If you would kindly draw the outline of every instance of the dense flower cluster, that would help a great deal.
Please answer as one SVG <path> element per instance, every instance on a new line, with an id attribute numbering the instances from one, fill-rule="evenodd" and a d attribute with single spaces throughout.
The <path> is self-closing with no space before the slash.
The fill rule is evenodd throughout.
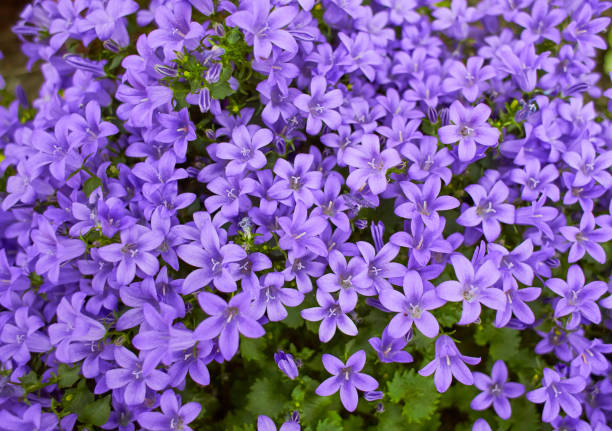
<path id="1" fill-rule="evenodd" d="M 439 398 L 415 413 L 405 401 L 430 380 L 440 394 L 454 388 L 453 378 L 470 387 L 450 401 L 464 404 L 475 430 L 491 429 L 511 417 L 518 398 L 555 429 L 607 430 L 612 417 L 612 377 L 609 311 L 612 307 L 609 260 L 612 252 L 612 125 L 595 62 L 610 20 L 601 16 L 612 4 L 597 0 L 442 0 L 36 0 L 24 9 L 14 30 L 31 66 L 38 64 L 45 80 L 32 103 L 19 87 L 14 96 L 4 89 L 0 118 L 0 430 L 70 430 L 88 426 L 125 430 L 252 429 L 256 421 L 259 431 L 312 429 L 335 397 L 353 414 L 341 413 L 352 429 L 393 429 L 394 414 L 416 423 L 433 419 Z M 265 411 L 230 411 L 228 397 L 245 397 L 236 388 L 252 361 L 275 369 L 252 384 L 259 389 L 285 373 L 296 388 Z M 498 351 L 506 335 L 524 355 L 517 365 Z M 265 402 L 278 391 L 258 389 Z"/>

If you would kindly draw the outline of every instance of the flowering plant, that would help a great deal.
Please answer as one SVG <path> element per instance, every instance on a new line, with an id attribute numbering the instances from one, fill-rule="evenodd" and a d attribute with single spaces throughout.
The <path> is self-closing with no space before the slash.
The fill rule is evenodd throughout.
<path id="1" fill-rule="evenodd" d="M 602 91 L 599 62 L 610 2 L 596 0 L 167 0 L 35 0 L 26 6 L 14 28 L 31 68 L 39 67 L 44 80 L 36 96 L 0 81 L 0 430 L 277 430 L 320 430 L 545 429 L 608 430 L 612 419 L 611 321 L 612 153 L 612 90 Z"/>

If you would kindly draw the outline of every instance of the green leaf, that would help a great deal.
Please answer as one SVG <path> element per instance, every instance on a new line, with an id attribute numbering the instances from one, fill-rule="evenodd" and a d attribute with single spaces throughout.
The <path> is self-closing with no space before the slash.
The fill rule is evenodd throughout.
<path id="1" fill-rule="evenodd" d="M 415 373 L 414 369 L 407 372 L 396 372 L 392 380 L 388 382 L 388 394 L 392 402 L 398 403 L 403 402 L 402 415 L 409 423 L 415 422 L 419 423 L 424 421 L 433 415 L 436 410 L 440 395 L 434 386 L 434 382 L 432 378 L 425 378 Z"/>
<path id="2" fill-rule="evenodd" d="M 84 409 L 79 413 L 78 417 L 81 422 L 97 426 L 101 426 L 105 424 L 108 420 L 110 414 L 111 402 L 111 397 L 112 396 L 108 395 L 103 398 L 97 400 L 90 404 Z"/>
<path id="3" fill-rule="evenodd" d="M 102 180 L 96 176 L 93 176 L 86 180 L 84 184 L 83 189 L 84 193 L 88 196 L 99 187 L 102 186 Z"/>
<path id="4" fill-rule="evenodd" d="M 327 418 L 327 419 L 318 422 L 316 429 L 316 431 L 343 431 L 344 428 L 340 425 L 334 423 L 331 419 Z"/>
<path id="5" fill-rule="evenodd" d="M 79 378 L 80 370 L 80 365 L 78 365 L 71 367 L 66 364 L 59 364 L 57 373 L 58 379 L 58 388 L 67 388 L 73 386 Z"/>
<path id="6" fill-rule="evenodd" d="M 63 404 L 63 410 L 72 413 L 76 413 L 79 418 L 79 420 L 94 401 L 94 396 L 86 385 L 85 380 L 80 380 L 80 381 L 76 388 L 68 389 L 65 394 L 62 400 Z"/>
<path id="7" fill-rule="evenodd" d="M 285 399 L 282 387 L 270 379 L 266 378 L 256 379 L 254 384 L 251 386 L 249 394 L 247 396 L 247 410 L 256 415 L 267 415 L 274 418 L 282 412 Z"/>
<path id="8" fill-rule="evenodd" d="M 255 338 L 251 338 L 241 337 L 240 342 L 240 353 L 243 359 L 251 361 L 261 361 L 265 359 L 264 353 L 266 346 L 266 342 L 265 337 Z"/>
<path id="9" fill-rule="evenodd" d="M 304 321 L 300 315 L 300 310 L 296 307 L 286 309 L 288 310 L 288 316 L 281 321 L 290 328 L 295 329 L 301 327 Z"/>
<path id="10" fill-rule="evenodd" d="M 209 87 L 211 97 L 214 99 L 221 100 L 231 95 L 235 92 L 230 86 L 228 82 L 218 82 Z"/>

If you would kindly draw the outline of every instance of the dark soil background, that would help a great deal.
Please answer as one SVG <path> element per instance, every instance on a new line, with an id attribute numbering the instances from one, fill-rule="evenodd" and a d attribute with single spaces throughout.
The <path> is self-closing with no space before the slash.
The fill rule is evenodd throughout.
<path id="1" fill-rule="evenodd" d="M 11 28 L 18 21 L 19 15 L 23 8 L 28 4 L 28 0 L 0 0 L 0 49 L 4 57 L 0 62 L 0 73 L 4 78 L 7 84 L 7 88 L 11 93 L 18 84 L 23 86 L 30 100 L 32 100 L 37 96 L 39 88 L 42 82 L 42 77 L 36 64 L 31 72 L 26 69 L 27 58 L 22 54 L 20 42 L 16 35 L 12 33 Z"/>

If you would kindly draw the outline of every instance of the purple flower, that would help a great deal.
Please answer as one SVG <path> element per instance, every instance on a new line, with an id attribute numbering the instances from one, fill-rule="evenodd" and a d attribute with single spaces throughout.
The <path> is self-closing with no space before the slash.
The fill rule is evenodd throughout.
<path id="1" fill-rule="evenodd" d="M 182 52 L 184 48 L 191 50 L 197 48 L 205 34 L 203 26 L 200 23 L 191 21 L 192 15 L 192 9 L 191 5 L 183 1 L 160 5 L 155 12 L 155 20 L 159 28 L 150 32 L 148 36 L 148 41 L 151 48 L 155 48 L 162 47 L 166 58 L 169 59 L 174 59 L 176 55 L 175 51 Z"/>
<path id="2" fill-rule="evenodd" d="M 117 281 L 123 284 L 128 284 L 135 278 L 137 266 L 145 275 L 154 276 L 157 272 L 159 268 L 159 264 L 152 252 L 159 246 L 163 239 L 156 233 L 145 227 L 140 225 L 135 225 L 121 232 L 121 243 L 111 244 L 98 249 L 99 256 L 107 262 L 118 263 L 115 269 L 115 274 Z"/>
<path id="3" fill-rule="evenodd" d="M 198 325 L 195 331 L 195 337 L 199 339 L 212 339 L 219 336 L 219 347 L 224 359 L 230 360 L 238 350 L 239 338 L 239 333 L 249 338 L 258 338 L 264 335 L 265 331 L 261 325 L 256 320 L 250 307 L 250 300 L 248 294 L 244 293 L 239 293 L 232 297 L 228 303 L 218 296 L 208 292 L 201 292 L 198 296 L 198 301 L 202 309 L 211 316 Z"/>
<path id="4" fill-rule="evenodd" d="M 381 338 L 373 337 L 368 340 L 373 349 L 377 352 L 379 360 L 386 363 L 390 363 L 394 362 L 399 363 L 408 363 L 413 361 L 413 357 L 407 352 L 403 350 L 408 343 L 406 337 L 394 338 L 389 335 L 389 328 L 388 326 L 384 328 Z"/>
<path id="5" fill-rule="evenodd" d="M 485 82 L 496 76 L 495 69 L 491 66 L 483 66 L 485 60 L 480 57 L 469 57 L 466 66 L 461 62 L 453 62 L 448 71 L 450 76 L 443 81 L 443 87 L 445 91 L 452 92 L 461 90 L 463 95 L 467 101 L 473 103 L 487 87 Z"/>
<path id="6" fill-rule="evenodd" d="M 302 303 L 304 295 L 297 290 L 283 287 L 284 283 L 284 278 L 281 273 L 273 272 L 264 275 L 258 295 L 253 304 L 253 313 L 258 320 L 267 312 L 267 316 L 270 321 L 280 321 L 286 318 L 288 314 L 284 306 L 288 306 L 295 307 Z"/>
<path id="7" fill-rule="evenodd" d="M 337 250 L 332 250 L 328 256 L 329 265 L 334 273 L 324 275 L 317 280 L 317 285 L 320 290 L 329 293 L 339 291 L 339 302 L 342 309 L 346 311 L 353 310 L 356 306 L 358 297 L 358 293 L 364 295 L 372 295 L 376 292 L 370 288 L 370 283 L 367 277 L 367 268 L 361 258 L 355 257 L 350 260 L 348 264 L 342 253 Z"/>
<path id="8" fill-rule="evenodd" d="M 138 4 L 132 0 L 111 0 L 103 7 L 105 3 L 98 3 L 99 7 L 90 9 L 85 20 L 80 20 L 79 30 L 84 31 L 93 28 L 100 40 L 107 40 L 113 38 L 123 42 L 129 39 L 123 17 L 135 13 L 139 8 Z"/>
<path id="9" fill-rule="evenodd" d="M 500 274 L 491 260 L 487 260 L 475 270 L 471 262 L 462 255 L 458 254 L 451 255 L 451 261 L 458 281 L 451 280 L 443 282 L 437 287 L 438 296 L 447 301 L 457 302 L 462 300 L 463 306 L 461 318 L 458 324 L 463 325 L 471 323 L 475 321 L 479 318 L 481 311 L 481 304 L 493 309 L 500 310 L 504 308 L 506 304 L 506 298 L 501 290 L 490 286 L 493 286 L 499 278 Z"/>
<path id="10" fill-rule="evenodd" d="M 438 132 L 441 142 L 445 144 L 450 144 L 458 142 L 458 152 L 459 160 L 463 162 L 471 161 L 476 156 L 477 148 L 477 144 L 487 147 L 491 147 L 497 145 L 500 134 L 498 130 L 488 125 L 487 120 L 491 114 L 491 110 L 486 104 L 479 104 L 475 107 L 465 107 L 458 101 L 454 101 L 450 107 L 450 119 L 453 124 L 441 127 Z"/>
<path id="11" fill-rule="evenodd" d="M 604 248 L 598 243 L 609 242 L 612 238 L 612 228 L 605 226 L 599 229 L 595 229 L 595 219 L 592 213 L 588 212 L 584 212 L 581 219 L 579 227 L 571 226 L 563 226 L 559 228 L 559 231 L 571 244 L 568 257 L 570 263 L 576 262 L 583 258 L 585 251 L 598 262 L 602 264 L 606 263 L 606 254 Z"/>
<path id="12" fill-rule="evenodd" d="M 326 256 L 328 251 L 326 246 L 319 237 L 327 225 L 326 221 L 321 217 L 312 217 L 307 218 L 307 211 L 305 206 L 301 203 L 297 203 L 293 212 L 292 218 L 286 217 L 279 217 L 278 222 L 284 233 L 279 240 L 280 247 L 286 250 L 290 250 L 294 253 L 296 257 L 303 257 L 309 250 L 319 256 Z"/>
<path id="13" fill-rule="evenodd" d="M 582 392 L 586 386 L 584 378 L 579 376 L 564 379 L 555 371 L 546 367 L 543 371 L 543 378 L 542 387 L 529 392 L 526 395 L 527 399 L 534 403 L 545 403 L 541 418 L 545 422 L 550 422 L 557 418 L 561 409 L 569 416 L 573 418 L 578 418 L 582 412 L 582 407 L 579 400 L 574 394 L 578 394 Z"/>
<path id="14" fill-rule="evenodd" d="M 9 368 L 10 361 L 14 360 L 19 366 L 27 364 L 30 359 L 30 352 L 40 353 L 49 351 L 52 347 L 48 337 L 38 330 L 45 325 L 41 318 L 35 315 L 30 315 L 27 305 L 16 309 L 11 320 L 15 324 L 4 321 L 0 334 L 0 340 L 3 344 L 0 347 L 0 360 L 4 364 L 5 368 Z"/>
<path id="15" fill-rule="evenodd" d="M 576 265 L 572 265 L 568 270 L 567 277 L 567 281 L 557 278 L 552 278 L 546 281 L 546 286 L 562 298 L 556 300 L 554 316 L 557 318 L 569 315 L 571 316 L 566 325 L 567 329 L 576 329 L 580 324 L 582 319 L 597 324 L 601 322 L 601 313 L 599 307 L 595 301 L 599 299 L 603 294 L 607 292 L 607 287 L 604 281 L 594 281 L 585 285 L 585 276 L 580 266 Z"/>
<path id="16" fill-rule="evenodd" d="M 391 285 L 387 279 L 394 278 L 401 278 L 405 272 L 405 268 L 402 264 L 391 261 L 397 256 L 399 251 L 398 247 L 391 243 L 384 244 L 378 251 L 369 243 L 362 241 L 358 241 L 357 246 L 367 268 L 367 275 L 371 284 L 379 293 L 388 288 L 391 288 Z"/>
<path id="17" fill-rule="evenodd" d="M 299 424 L 299 414 L 296 410 L 291 416 L 289 420 L 283 423 L 278 431 L 300 431 L 301 428 Z M 259 415 L 257 422 L 257 431 L 277 431 L 276 425 L 274 423 L 269 417 L 264 415 Z M 305 2 L 309 0 L 299 0 L 302 2 Z"/>
<path id="18" fill-rule="evenodd" d="M 424 136 L 420 138 L 419 146 L 409 142 L 402 147 L 401 152 L 407 159 L 413 162 L 408 169 L 408 173 L 411 179 L 416 180 L 423 180 L 429 177 L 437 177 L 443 180 L 447 184 L 451 182 L 452 172 L 448 167 L 454 160 L 447 148 L 437 149 L 437 138 L 430 136 Z"/>
<path id="19" fill-rule="evenodd" d="M 137 419 L 140 425 L 147 429 L 154 431 L 179 430 L 192 431 L 192 428 L 187 425 L 196 419 L 200 412 L 201 408 L 200 404 L 196 402 L 188 402 L 180 407 L 180 398 L 176 395 L 172 389 L 168 389 L 160 396 L 160 407 L 163 413 L 155 412 L 144 412 L 138 415 Z"/>
<path id="20" fill-rule="evenodd" d="M 537 0 L 533 3 L 531 16 L 525 12 L 519 12 L 514 18 L 514 22 L 525 29 L 521 35 L 521 39 L 527 43 L 535 43 L 540 42 L 542 38 L 548 39 L 557 44 L 561 42 L 560 33 L 556 26 L 562 22 L 566 16 L 566 12 L 559 8 L 554 8 L 550 10 L 548 4 L 547 0 Z"/>
<path id="21" fill-rule="evenodd" d="M 317 207 L 311 212 L 311 216 L 318 216 L 327 219 L 337 227 L 345 231 L 350 231 L 350 224 L 348 216 L 345 212 L 348 208 L 343 198 L 340 194 L 341 191 L 342 181 L 337 175 L 331 175 L 326 178 L 323 190 L 315 190 L 313 193 Z"/>
<path id="22" fill-rule="evenodd" d="M 392 148 L 387 148 L 381 152 L 379 139 L 377 135 L 367 134 L 362 137 L 360 145 L 345 149 L 343 161 L 348 165 L 354 168 L 347 178 L 346 183 L 352 190 L 362 190 L 367 184 L 373 194 L 381 194 L 387 187 L 387 183 L 386 174 L 387 170 L 400 164 L 401 160 L 396 150 Z"/>
<path id="23" fill-rule="evenodd" d="M 282 200 L 289 205 L 291 203 L 290 199 L 292 196 L 295 202 L 302 202 L 308 207 L 312 206 L 314 199 L 313 192 L 320 190 L 322 178 L 321 172 L 313 170 L 314 156 L 310 154 L 298 154 L 294 160 L 293 166 L 287 160 L 280 158 L 276 161 L 274 168 L 274 173 L 278 176 L 273 185 L 268 190 L 269 196 L 275 199 Z"/>
<path id="24" fill-rule="evenodd" d="M 286 353 L 281 350 L 274 354 L 274 359 L 276 363 L 280 370 L 292 380 L 298 376 L 298 368 L 295 361 L 293 357 L 290 353 Z"/>
<path id="25" fill-rule="evenodd" d="M 309 321 L 321 321 L 319 329 L 319 337 L 322 342 L 329 342 L 333 337 L 337 328 L 344 333 L 351 336 L 355 336 L 358 332 L 357 328 L 351 319 L 345 314 L 353 310 L 351 309 L 342 309 L 341 304 L 328 293 L 318 289 L 316 292 L 316 297 L 319 307 L 308 308 L 301 311 L 302 318 Z"/>
<path id="26" fill-rule="evenodd" d="M 229 264 L 246 258 L 247 254 L 243 248 L 235 244 L 222 244 L 219 233 L 207 213 L 202 219 L 200 235 L 200 244 L 196 243 L 180 245 L 177 249 L 178 256 L 186 262 L 198 268 L 190 273 L 185 279 L 183 286 L 183 294 L 192 293 L 212 282 L 217 289 L 223 292 L 230 292 L 236 290 L 236 283 L 229 269 Z"/>
<path id="27" fill-rule="evenodd" d="M 612 165 L 612 151 L 603 151 L 598 155 L 592 143 L 588 141 L 582 141 L 581 146 L 581 153 L 570 151 L 563 154 L 563 159 L 569 166 L 575 170 L 575 174 L 572 185 L 576 187 L 584 186 L 592 182 L 593 180 L 607 188 L 612 187 L 612 174 L 610 174 L 609 169 Z M 580 112 L 579 115 L 584 115 Z"/>
<path id="28" fill-rule="evenodd" d="M 298 290 L 304 293 L 312 292 L 312 282 L 311 277 L 317 278 L 323 274 L 327 265 L 314 259 L 318 256 L 311 253 L 307 253 L 302 256 L 296 256 L 293 252 L 288 252 L 287 267 L 283 272 L 286 281 L 296 280 Z"/>
<path id="29" fill-rule="evenodd" d="M 441 188 L 441 182 L 439 178 L 431 177 L 426 180 L 424 184 L 420 187 L 409 181 L 401 181 L 400 186 L 408 201 L 398 205 L 395 209 L 395 214 L 406 219 L 417 220 L 421 220 L 429 229 L 434 229 L 440 224 L 440 217 L 437 211 L 443 211 L 452 209 L 458 207 L 460 204 L 458 200 L 451 196 L 438 196 Z"/>
<path id="30" fill-rule="evenodd" d="M 178 158 L 183 159 L 186 157 L 188 142 L 196 140 L 195 125 L 190 121 L 188 109 L 184 108 L 177 112 L 172 112 L 168 114 L 160 113 L 158 117 L 159 122 L 163 128 L 155 137 L 157 141 L 165 143 L 172 143 L 174 152 Z"/>
<path id="31" fill-rule="evenodd" d="M 520 383 L 508 382 L 508 371 L 506 365 L 502 360 L 497 360 L 493 366 L 491 372 L 491 377 L 479 372 L 474 372 L 474 384 L 479 390 L 483 391 L 473 399 L 470 405 L 473 410 L 483 410 L 487 408 L 492 404 L 496 413 L 503 419 L 509 419 L 512 413 L 510 404 L 507 398 L 516 398 L 522 395 L 525 390 L 524 386 Z"/>
<path id="32" fill-rule="evenodd" d="M 393 312 L 397 313 L 390 322 L 388 326 L 389 335 L 395 338 L 399 338 L 405 336 L 412 327 L 413 322 L 426 337 L 433 338 L 438 334 L 439 330 L 438 322 L 429 310 L 438 308 L 444 304 L 444 300 L 439 299 L 434 289 L 424 291 L 422 279 L 418 272 L 412 270 L 407 272 L 403 279 L 403 285 L 404 295 L 392 289 L 385 289 L 379 294 L 380 301 L 384 307 Z"/>
<path id="33" fill-rule="evenodd" d="M 322 121 L 333 130 L 337 130 L 341 123 L 341 115 L 334 109 L 339 107 L 343 102 L 342 92 L 338 89 L 334 89 L 326 93 L 327 82 L 324 76 L 316 76 L 312 78 L 310 85 L 310 95 L 306 94 L 297 95 L 294 100 L 294 104 L 298 109 L 307 114 L 307 121 L 306 130 L 308 134 L 315 135 L 319 133 L 322 127 Z"/>
<path id="34" fill-rule="evenodd" d="M 267 129 L 259 129 L 253 132 L 241 125 L 235 128 L 232 132 L 232 141 L 228 144 L 220 144 L 217 148 L 216 155 L 220 158 L 229 161 L 225 169 L 227 176 L 241 175 L 246 169 L 256 171 L 264 167 L 266 163 L 266 157 L 260 149 L 272 142 L 273 138 L 272 132 Z"/>
<path id="35" fill-rule="evenodd" d="M 514 208 L 511 204 L 504 203 L 509 195 L 509 188 L 501 181 L 497 181 L 493 186 L 488 193 L 484 187 L 479 184 L 471 184 L 464 189 L 470 196 L 474 202 L 475 206 L 466 209 L 457 219 L 457 223 L 464 226 L 473 227 L 482 224 L 482 228 L 487 241 L 493 241 L 498 238 L 501 232 L 500 222 L 508 224 L 513 224 L 515 219 Z"/>
<path id="36" fill-rule="evenodd" d="M 350 412 L 356 409 L 358 402 L 358 396 L 357 389 L 364 391 L 372 391 L 378 387 L 378 383 L 375 379 L 368 375 L 360 372 L 364 367 L 366 359 L 366 355 L 365 351 L 361 350 L 355 353 L 347 359 L 346 363 L 344 363 L 334 356 L 329 354 L 323 354 L 322 361 L 325 368 L 333 377 L 328 378 L 319 385 L 315 391 L 318 396 L 328 396 L 340 391 L 340 398 L 344 407 Z"/>
<path id="37" fill-rule="evenodd" d="M 510 178 L 512 181 L 523 186 L 521 194 L 521 199 L 528 201 L 534 201 L 538 199 L 541 194 L 547 197 L 553 201 L 558 201 L 560 196 L 559 188 L 554 183 L 560 174 L 557 169 L 553 164 L 549 164 L 542 168 L 538 159 L 528 159 L 524 168 L 520 169 L 516 168 L 511 171 Z"/>
<path id="38" fill-rule="evenodd" d="M 39 217 L 39 224 L 38 229 L 32 231 L 31 236 L 33 242 L 36 247 L 35 253 L 39 256 L 35 266 L 36 272 L 40 275 L 46 275 L 51 282 L 58 283 L 60 278 L 60 269 L 68 262 L 82 255 L 86 249 L 85 242 L 75 239 L 70 239 L 57 235 L 55 229 L 45 217 Z"/>
<path id="39" fill-rule="evenodd" d="M 139 358 L 129 350 L 122 346 L 115 348 L 114 355 L 116 363 L 119 367 L 108 370 L 105 375 L 106 384 L 109 389 L 115 390 L 120 388 L 124 388 L 123 397 L 126 404 L 131 405 L 137 405 L 144 403 L 147 387 L 157 391 L 166 388 L 169 382 L 168 375 L 159 370 L 155 369 L 155 365 L 153 362 L 144 360 L 144 356 L 142 353 Z"/>
<path id="40" fill-rule="evenodd" d="M 435 346 L 435 359 L 418 372 L 423 376 L 428 376 L 435 372 L 434 378 L 436 389 L 440 392 L 445 392 L 450 386 L 453 376 L 462 383 L 466 385 L 473 385 L 473 376 L 469 369 L 465 364 L 475 365 L 479 363 L 481 359 L 476 357 L 465 356 L 460 353 L 452 339 L 446 335 L 440 335 L 436 341 Z"/>
<path id="41" fill-rule="evenodd" d="M 228 19 L 228 24 L 239 27 L 245 31 L 247 43 L 254 46 L 254 53 L 255 57 L 267 58 L 271 55 L 273 45 L 295 54 L 299 48 L 291 33 L 283 29 L 293 21 L 300 10 L 294 6 L 278 7 L 271 12 L 270 0 L 262 0 L 257 2 L 247 3 L 249 7 L 245 10 L 240 10 L 232 14 Z"/>

